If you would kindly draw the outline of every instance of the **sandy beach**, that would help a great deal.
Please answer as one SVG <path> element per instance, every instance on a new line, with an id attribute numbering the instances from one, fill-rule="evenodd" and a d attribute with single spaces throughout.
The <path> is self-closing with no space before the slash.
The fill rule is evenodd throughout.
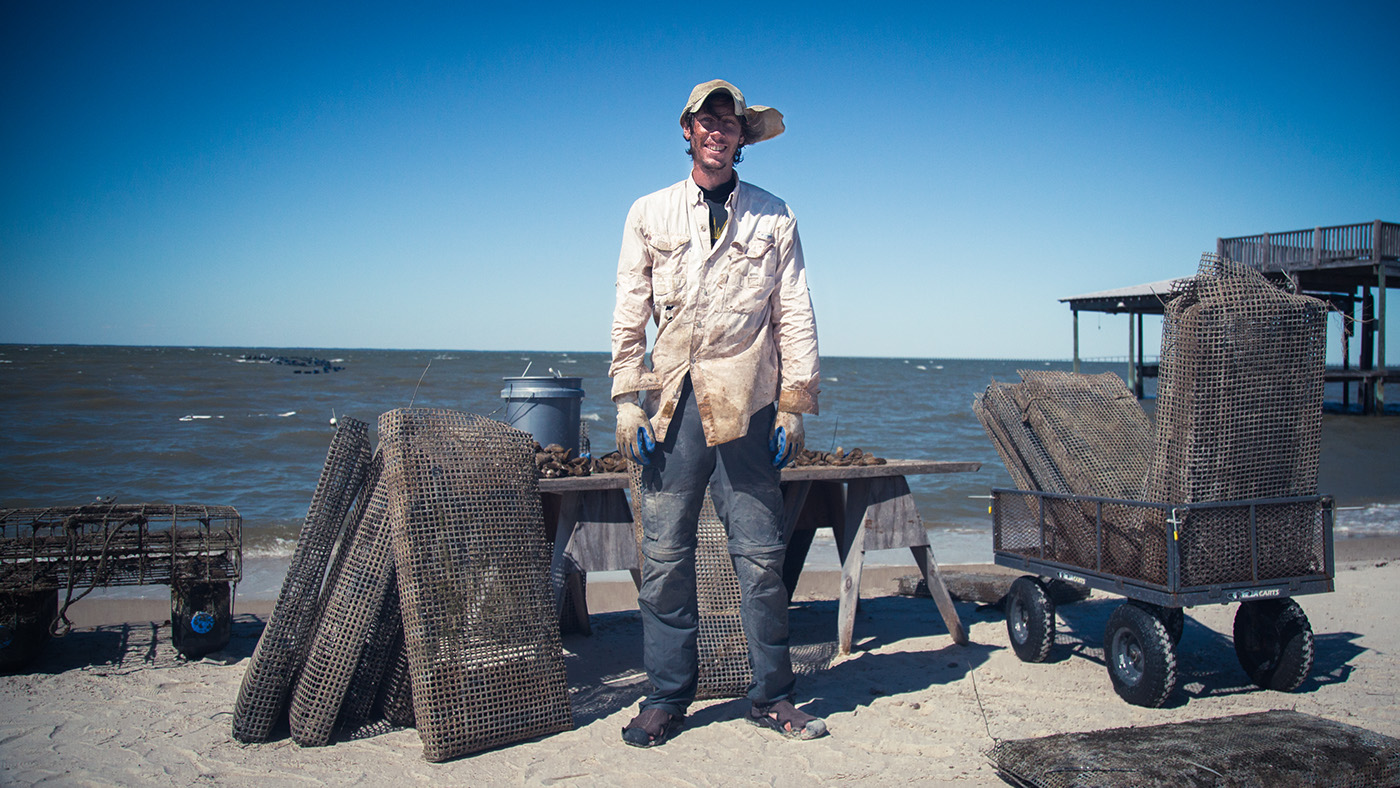
<path id="1" fill-rule="evenodd" d="M 271 606 L 243 605 L 236 613 L 233 638 L 227 649 L 195 662 L 186 661 L 170 645 L 168 614 L 159 604 L 106 601 L 74 606 L 75 631 L 49 645 L 30 673 L 0 677 L 0 785 L 495 785 L 706 785 L 915 784 L 1004 785 L 984 754 L 997 740 L 1200 719 L 1275 709 L 1291 709 L 1400 738 L 1400 627 L 1394 601 L 1400 594 L 1400 538 L 1338 540 L 1336 592 L 1300 598 L 1317 638 L 1313 675 L 1296 694 L 1258 690 L 1239 668 L 1231 643 L 1232 604 L 1191 608 L 1179 653 L 1180 687 L 1164 709 L 1129 706 L 1113 693 L 1103 664 L 1102 629 L 1119 598 L 1101 594 L 1059 608 L 1059 636 L 1048 664 L 1023 664 L 1009 649 L 1002 611 L 970 602 L 957 603 L 973 644 L 955 646 L 930 599 L 896 595 L 897 579 L 915 568 L 883 567 L 866 573 L 853 653 L 799 679 L 799 704 L 827 718 L 832 736 L 813 742 L 788 741 L 742 722 L 745 700 L 697 702 L 683 730 L 661 749 L 643 750 L 625 746 L 618 735 L 646 688 L 640 660 L 640 623 L 625 584 L 590 584 L 593 635 L 564 637 L 575 730 L 434 765 L 422 760 L 420 739 L 412 729 L 307 750 L 282 736 L 267 744 L 242 745 L 230 735 L 234 698 Z M 791 616 L 793 643 L 835 647 L 837 573 L 806 574 Z"/>

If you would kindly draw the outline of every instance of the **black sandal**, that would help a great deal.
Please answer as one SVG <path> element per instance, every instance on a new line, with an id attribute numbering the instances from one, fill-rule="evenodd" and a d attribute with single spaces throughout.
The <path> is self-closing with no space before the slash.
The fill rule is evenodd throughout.
<path id="1" fill-rule="evenodd" d="M 651 707 L 643 710 L 622 729 L 622 739 L 629 745 L 639 747 L 654 747 L 665 743 L 672 734 L 681 727 L 684 717 L 672 714 L 659 707 Z"/>
<path id="2" fill-rule="evenodd" d="M 827 735 L 828 731 L 824 720 L 806 713 L 798 709 L 788 700 L 782 700 L 767 706 L 752 705 L 747 719 L 752 724 L 779 732 L 786 737 L 801 740 L 811 740 Z"/>

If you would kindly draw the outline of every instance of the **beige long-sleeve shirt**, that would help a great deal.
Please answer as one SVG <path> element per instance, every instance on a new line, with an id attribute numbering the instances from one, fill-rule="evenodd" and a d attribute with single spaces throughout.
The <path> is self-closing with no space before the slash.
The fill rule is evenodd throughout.
<path id="1" fill-rule="evenodd" d="M 616 284 L 616 303 L 611 335 L 613 398 L 638 391 L 659 440 L 664 439 L 687 374 L 691 377 L 708 445 L 714 446 L 745 435 L 752 414 L 776 401 L 781 411 L 818 413 L 819 366 L 816 330 L 795 216 L 782 199 L 741 180 L 726 201 L 729 219 L 718 242 L 710 244 L 709 213 L 697 183 L 689 179 L 637 200 L 629 211 L 622 240 Z M 646 362 L 647 321 L 657 324 L 649 369 Z"/>

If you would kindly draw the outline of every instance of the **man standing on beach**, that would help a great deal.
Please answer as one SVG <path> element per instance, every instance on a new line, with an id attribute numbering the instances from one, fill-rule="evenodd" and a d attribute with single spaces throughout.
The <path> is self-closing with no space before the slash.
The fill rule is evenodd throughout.
<path id="1" fill-rule="evenodd" d="M 737 178 L 734 168 L 745 145 L 774 138 L 785 130 L 781 113 L 771 107 L 746 105 L 743 94 L 729 82 L 713 80 L 694 87 L 679 119 L 693 167 L 689 179 L 637 200 L 627 216 L 618 268 L 610 370 L 620 452 L 644 466 L 641 485 L 643 571 L 639 602 L 644 628 L 644 661 L 654 690 L 622 733 L 626 743 L 644 747 L 662 744 L 680 725 L 697 689 L 698 623 L 695 558 L 698 520 L 707 484 L 725 531 L 741 593 L 741 613 L 753 676 L 749 721 L 795 738 L 810 739 L 826 734 L 825 722 L 793 707 L 794 680 L 788 646 L 788 597 L 781 577 L 785 550 L 778 468 L 802 448 L 802 413 L 816 414 L 819 376 L 816 331 L 795 217 L 782 200 Z M 657 325 L 650 370 L 645 362 L 648 320 Z"/>

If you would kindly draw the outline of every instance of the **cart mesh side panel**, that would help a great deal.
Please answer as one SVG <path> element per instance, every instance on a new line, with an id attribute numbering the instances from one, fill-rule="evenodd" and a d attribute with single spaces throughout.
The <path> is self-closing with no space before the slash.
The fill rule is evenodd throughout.
<path id="1" fill-rule="evenodd" d="M 1266 581 L 1325 574 L 1325 501 L 1309 500 L 1301 502 L 1188 509 L 1178 527 L 1182 587 L 1230 583 Z M 1257 539 L 1258 555 L 1251 557 L 1252 529 Z"/>
<path id="2" fill-rule="evenodd" d="M 389 545 L 387 507 L 400 472 L 395 452 L 385 450 L 385 441 L 381 440 L 379 474 L 347 549 L 343 548 L 344 560 L 337 559 L 338 570 L 328 579 L 320 614 L 303 669 L 296 679 L 288 712 L 292 739 L 302 746 L 321 746 L 329 742 L 350 682 L 391 585 L 394 570 Z M 381 416 L 380 435 L 384 434 Z"/>
<path id="3" fill-rule="evenodd" d="M 1179 788 L 1185 786 L 1335 786 L 1339 788 L 1382 788 L 1400 784 L 1400 740 L 1357 727 L 1290 711 L 1271 711 L 1173 724 L 1069 734 L 1000 742 L 987 753 L 999 770 L 1017 785 L 1039 788 L 1077 788 L 1084 785 L 1105 788 Z"/>
<path id="4" fill-rule="evenodd" d="M 380 423 L 381 444 L 393 448 L 385 461 L 399 472 L 389 511 L 411 679 L 415 719 L 427 760 L 437 762 L 494 746 L 569 729 L 572 723 L 557 616 L 548 580 L 552 553 L 546 542 L 531 436 L 490 419 L 445 410 L 403 409 L 384 414 Z"/>
<path id="5" fill-rule="evenodd" d="M 1144 499 L 1184 504 L 1316 494 L 1323 386 L 1326 307 L 1320 300 L 1283 291 L 1252 268 L 1207 253 L 1196 276 L 1184 283 L 1169 303 L 1164 317 L 1157 411 L 1158 445 Z M 1231 549 L 1239 527 L 1205 518 L 1196 522 L 1199 560 L 1194 563 L 1198 578 L 1182 578 L 1185 584 L 1250 579 L 1249 550 Z M 1260 548 L 1284 565 L 1305 566 L 1321 562 L 1321 555 L 1311 556 L 1311 512 L 1285 508 L 1270 512 L 1256 524 Z M 1165 578 L 1164 562 L 1154 561 L 1144 569 L 1149 579 Z M 1149 530 L 1166 529 L 1162 521 L 1148 521 Z"/>
<path id="6" fill-rule="evenodd" d="M 285 710 L 288 691 L 303 662 L 315 622 L 322 581 L 332 550 L 339 539 L 352 502 L 364 483 L 370 459 L 367 424 L 348 417 L 341 422 L 333 438 L 278 599 L 253 654 L 240 687 L 233 718 L 233 736 L 244 742 L 265 742 Z"/>
<path id="7" fill-rule="evenodd" d="M 746 694 L 752 679 L 751 667 L 748 660 L 747 641 L 739 614 L 740 595 L 737 578 L 727 548 L 727 536 L 707 489 L 697 525 L 696 575 L 699 628 L 697 643 L 698 660 L 697 699 L 736 697 Z M 645 567 L 645 557 L 640 552 L 643 536 L 643 519 L 641 509 L 641 466 L 631 462 L 631 492 L 639 566 Z"/>

